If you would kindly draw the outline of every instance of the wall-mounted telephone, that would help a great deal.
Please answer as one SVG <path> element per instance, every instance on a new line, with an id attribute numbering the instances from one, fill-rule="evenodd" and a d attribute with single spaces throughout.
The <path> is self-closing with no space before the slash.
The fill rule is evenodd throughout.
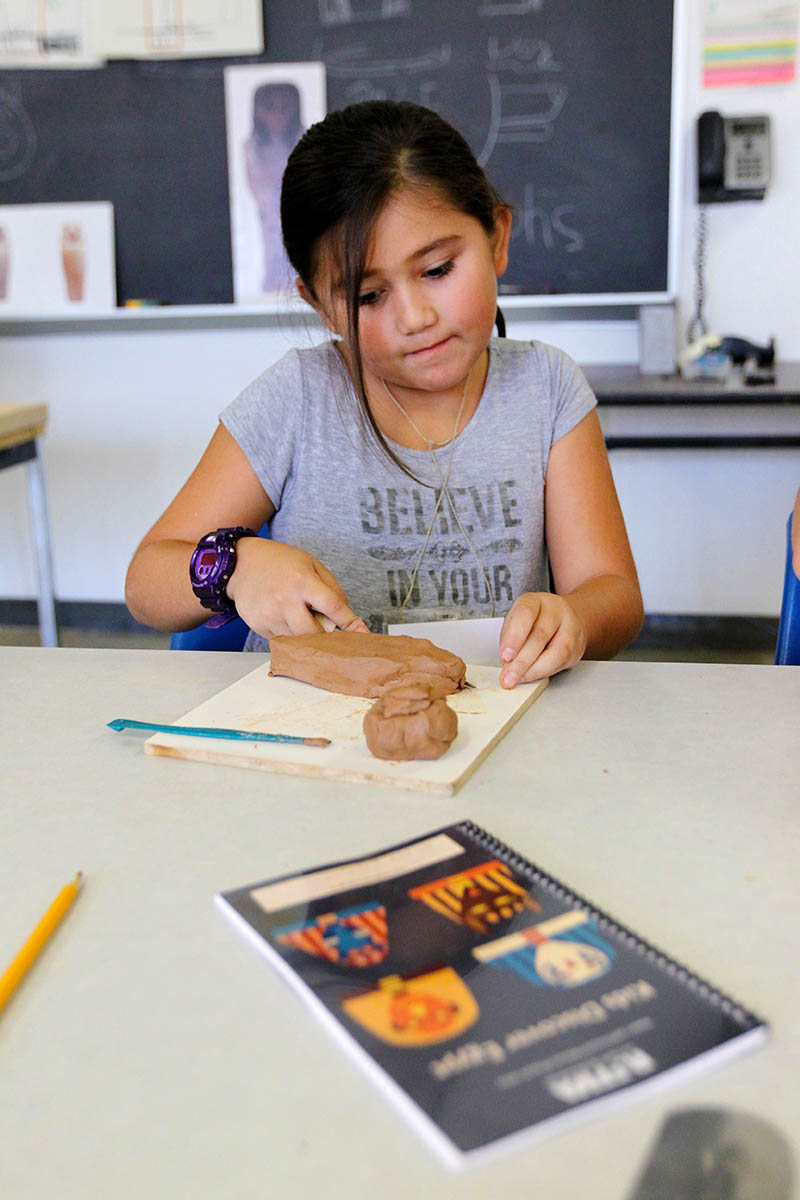
<path id="1" fill-rule="evenodd" d="M 699 116 L 697 124 L 697 164 L 698 202 L 702 204 L 740 200 L 757 200 L 763 198 L 769 181 L 770 165 L 770 122 L 768 116 L 724 117 L 717 111 L 706 111 Z"/>

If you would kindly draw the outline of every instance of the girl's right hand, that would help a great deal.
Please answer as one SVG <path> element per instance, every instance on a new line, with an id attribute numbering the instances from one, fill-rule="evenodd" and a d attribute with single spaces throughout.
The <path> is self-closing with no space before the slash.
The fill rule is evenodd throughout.
<path id="1" fill-rule="evenodd" d="M 350 609 L 347 597 L 336 579 L 322 563 L 304 550 L 263 538 L 247 537 L 238 540 L 236 548 L 236 566 L 227 586 L 227 592 L 246 624 L 265 639 L 284 634 L 296 635 L 320 632 L 321 626 L 313 613 L 326 617 L 339 629 L 367 633 L 367 625 Z"/>

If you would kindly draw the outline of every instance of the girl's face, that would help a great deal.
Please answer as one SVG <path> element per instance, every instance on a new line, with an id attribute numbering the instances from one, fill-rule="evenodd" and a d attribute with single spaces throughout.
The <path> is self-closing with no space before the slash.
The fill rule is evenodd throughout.
<path id="1" fill-rule="evenodd" d="M 489 236 L 480 223 L 435 194 L 406 191 L 391 198 L 376 221 L 360 291 L 359 340 L 367 390 L 384 378 L 399 397 L 431 397 L 460 388 L 472 366 L 483 356 L 494 326 L 497 302 L 497 277 L 506 269 L 511 220 L 508 210 L 499 210 L 494 234 Z M 345 340 L 347 336 L 347 298 L 323 256 L 319 293 L 322 312 L 331 329 Z"/>

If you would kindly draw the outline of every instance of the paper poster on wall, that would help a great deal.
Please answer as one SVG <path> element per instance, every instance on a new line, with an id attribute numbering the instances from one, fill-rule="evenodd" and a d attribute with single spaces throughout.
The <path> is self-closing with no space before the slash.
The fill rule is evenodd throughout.
<path id="1" fill-rule="evenodd" d="M 27 313 L 40 315 L 108 311 L 116 306 L 113 207 L 108 201 L 87 203 L 15 205 L 0 206 L 0 314 Z"/>
<path id="2" fill-rule="evenodd" d="M 326 114 L 326 72 L 322 63 L 285 63 L 235 66 L 224 68 L 234 294 L 235 303 L 280 304 L 294 297 L 294 277 L 282 246 L 280 219 L 280 192 L 283 172 L 291 150 L 307 128 Z"/>
<path id="3" fill-rule="evenodd" d="M 262 9 L 261 0 L 112 0 L 92 0 L 96 45 L 105 58 L 146 58 L 214 56 L 261 53 L 264 48 Z"/>
<path id="4" fill-rule="evenodd" d="M 754 85 L 790 82 L 795 79 L 799 5 L 798 0 L 781 0 L 766 5 L 762 0 L 706 0 L 704 15 L 703 56 L 703 87 Z"/>
<path id="5" fill-rule="evenodd" d="M 91 45 L 91 14 L 85 0 L 47 0 L 46 4 L 31 0 L 4 0 L 0 5 L 0 67 L 85 67 L 98 65 L 99 60 Z"/>

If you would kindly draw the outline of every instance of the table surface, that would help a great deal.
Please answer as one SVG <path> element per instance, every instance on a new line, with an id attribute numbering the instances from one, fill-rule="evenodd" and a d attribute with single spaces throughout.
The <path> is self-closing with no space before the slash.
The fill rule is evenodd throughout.
<path id="1" fill-rule="evenodd" d="M 788 1135 L 800 1162 L 798 862 L 800 668 L 667 663 L 584 663 L 557 678 L 461 790 L 451 797 L 302 779 L 144 755 L 141 735 L 112 733 L 104 725 L 117 716 L 170 722 L 260 664 L 259 656 L 138 650 L 52 650 L 0 647 L 3 748 L 0 799 L 4 907 L 0 962 L 8 961 L 54 895 L 80 868 L 87 874 L 83 893 L 0 1019 L 0 1194 L 16 1200 L 162 1196 L 403 1198 L 448 1195 L 623 1200 L 632 1188 L 666 1112 L 690 1106 L 725 1106 L 762 1115 Z M 212 903 L 218 890 L 384 848 L 464 817 L 470 817 L 768 1020 L 772 1034 L 763 1048 L 472 1170 L 453 1180 L 398 1112 Z"/>

